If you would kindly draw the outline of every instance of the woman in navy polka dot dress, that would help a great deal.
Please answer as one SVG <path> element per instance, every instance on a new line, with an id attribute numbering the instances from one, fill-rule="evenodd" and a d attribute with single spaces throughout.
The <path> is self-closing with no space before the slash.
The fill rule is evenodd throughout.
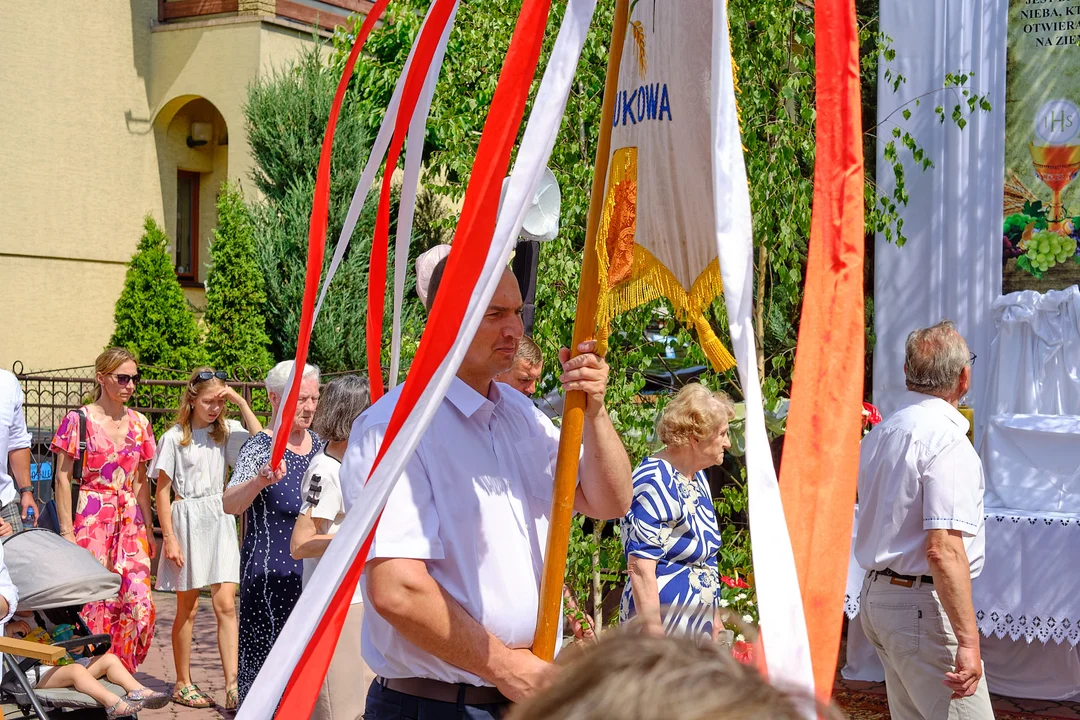
<path id="1" fill-rule="evenodd" d="M 273 442 L 272 430 L 266 430 L 251 437 L 241 448 L 231 480 L 223 496 L 223 505 L 227 513 L 244 516 L 244 535 L 241 545 L 239 640 L 239 700 L 241 704 L 302 592 L 302 563 L 290 556 L 290 537 L 302 504 L 301 481 L 311 460 L 322 448 L 323 441 L 309 429 L 319 400 L 319 370 L 309 364 L 305 369 L 293 424 L 287 443 L 284 475 L 269 472 L 268 466 Z M 284 395 L 293 362 L 287 361 L 278 364 L 267 376 L 266 386 L 275 415 Z"/>

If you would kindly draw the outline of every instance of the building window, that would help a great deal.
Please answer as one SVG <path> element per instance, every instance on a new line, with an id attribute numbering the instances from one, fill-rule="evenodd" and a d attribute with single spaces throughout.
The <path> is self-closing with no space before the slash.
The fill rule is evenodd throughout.
<path id="1" fill-rule="evenodd" d="M 198 263 L 199 215 L 199 173 L 187 171 L 177 171 L 177 224 L 175 238 L 175 267 L 178 278 L 192 282 L 197 282 Z"/>

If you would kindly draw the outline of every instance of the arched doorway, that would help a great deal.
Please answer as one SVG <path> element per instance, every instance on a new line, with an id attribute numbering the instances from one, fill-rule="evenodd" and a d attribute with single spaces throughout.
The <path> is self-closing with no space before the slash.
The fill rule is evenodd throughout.
<path id="1" fill-rule="evenodd" d="M 223 116 L 210 101 L 202 97 L 189 95 L 176 98 L 165 104 L 156 116 L 154 123 L 165 229 L 171 240 L 171 250 L 180 283 L 195 290 L 202 288 L 209 262 L 209 243 L 217 223 L 216 203 L 221 184 L 228 176 L 228 128 Z M 198 306 L 203 304 L 200 297 L 192 296 L 191 300 Z"/>

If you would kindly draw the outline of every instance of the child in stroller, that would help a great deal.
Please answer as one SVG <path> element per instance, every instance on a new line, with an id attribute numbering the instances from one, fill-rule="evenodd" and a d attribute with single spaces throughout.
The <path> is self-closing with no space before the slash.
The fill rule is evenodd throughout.
<path id="1" fill-rule="evenodd" d="M 157 709 L 169 704 L 169 695 L 147 689 L 133 677 L 116 655 L 107 653 L 92 657 L 74 658 L 69 654 L 54 666 L 40 665 L 31 668 L 27 675 L 31 685 L 40 690 L 64 688 L 72 688 L 92 697 L 105 707 L 107 719 L 132 716 L 142 709 Z M 5 628 L 5 633 L 10 637 L 21 638 L 52 644 L 54 638 L 34 620 L 34 612 L 16 612 L 15 617 Z M 126 690 L 126 696 L 120 697 L 100 682 L 102 677 Z"/>

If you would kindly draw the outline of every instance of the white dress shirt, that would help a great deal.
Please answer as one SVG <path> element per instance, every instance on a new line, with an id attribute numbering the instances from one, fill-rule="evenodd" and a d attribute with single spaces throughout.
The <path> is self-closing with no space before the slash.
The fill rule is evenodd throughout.
<path id="1" fill-rule="evenodd" d="M 981 572 L 984 559 L 984 530 L 983 497 L 985 484 L 981 460 L 967 437 L 968 421 L 957 409 L 939 398 L 909 391 L 905 393 L 902 407 L 882 422 L 862 441 L 858 482 L 859 504 L 859 522 L 855 542 L 855 553 L 860 566 L 867 570 L 889 570 L 906 575 L 929 575 L 930 569 L 927 557 L 927 531 L 934 529 L 958 530 L 962 535 L 973 579 Z"/>
<path id="2" fill-rule="evenodd" d="M 390 495 L 369 557 L 423 559 L 431 576 L 471 616 L 510 648 L 528 648 L 532 643 L 538 610 L 539 588 L 546 545 L 559 432 L 525 395 L 495 382 L 486 398 L 455 377 L 416 451 Z M 420 650 L 369 608 L 363 621 L 362 656 L 373 672 L 385 678 L 421 677 L 453 683 L 487 685 L 482 679 Z M 353 506 L 372 466 L 400 392 L 400 386 L 371 407 L 354 423 L 340 476 L 346 512 Z"/>
<path id="3" fill-rule="evenodd" d="M 15 375 L 5 370 L 0 370 L 0 506 L 9 504 L 18 498 L 18 492 L 8 465 L 8 454 L 12 451 L 31 447 L 31 436 L 27 429 L 23 411 L 24 395 Z"/>
<path id="4" fill-rule="evenodd" d="M 311 509 L 312 520 L 325 520 L 331 523 L 326 534 L 332 535 L 336 534 L 345 518 L 345 513 L 340 484 L 340 477 L 341 462 L 326 454 L 324 448 L 310 462 L 301 483 L 301 493 L 302 503 L 300 511 L 301 516 Z M 303 585 L 306 587 L 318 564 L 320 557 L 303 558 Z M 318 476 L 320 490 L 314 505 L 310 502 L 312 481 Z M 359 586 L 354 592 L 351 604 L 363 603 L 362 592 Z"/>

